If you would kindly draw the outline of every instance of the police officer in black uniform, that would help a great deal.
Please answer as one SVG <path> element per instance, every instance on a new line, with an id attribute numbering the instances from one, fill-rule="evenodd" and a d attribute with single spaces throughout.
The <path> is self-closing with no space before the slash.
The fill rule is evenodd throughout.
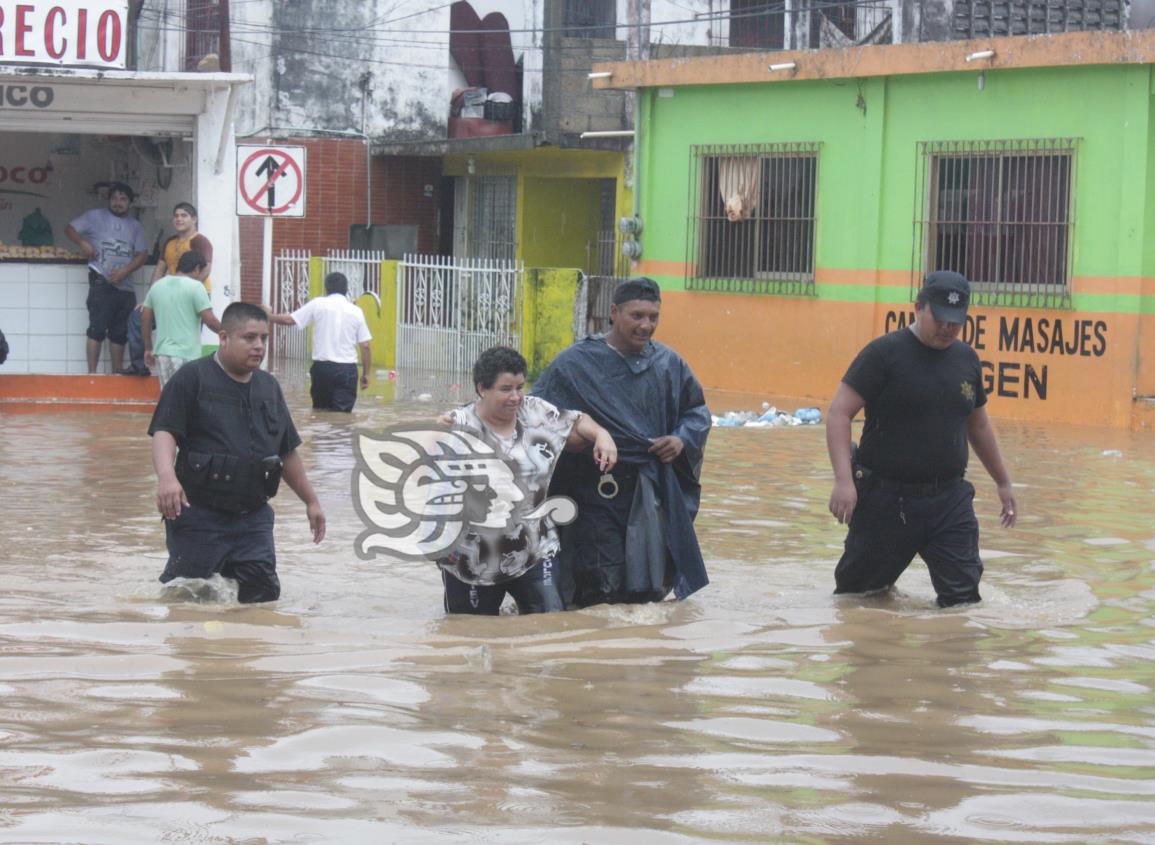
<path id="1" fill-rule="evenodd" d="M 165 583 L 177 577 L 207 578 L 217 573 L 237 581 L 240 603 L 272 601 L 280 596 L 273 536 L 274 514 L 267 502 L 275 494 L 281 476 L 304 503 L 315 544 L 324 538 L 326 521 L 297 449 L 301 442 L 276 379 L 260 369 L 269 336 L 268 318 L 262 308 L 246 303 L 232 303 L 222 315 L 219 350 L 215 354 L 186 364 L 166 383 L 148 431 L 153 438 L 153 463 L 158 476 L 157 506 L 165 521 L 169 561 L 159 580 Z"/>
<path id="2" fill-rule="evenodd" d="M 973 349 L 958 339 L 969 303 L 970 285 L 962 275 L 946 270 L 929 274 L 916 300 L 915 323 L 874 340 L 861 351 L 845 374 L 829 409 L 826 440 L 836 480 L 828 508 L 840 523 L 849 523 L 844 553 L 835 570 L 836 593 L 866 593 L 890 588 L 918 553 L 926 561 L 940 607 L 981 601 L 978 586 L 983 569 L 979 554 L 979 529 L 973 506 L 974 488 L 964 477 L 968 459 L 968 441 L 997 486 L 1003 527 L 1015 524 L 1016 506 L 1010 478 L 984 405 L 986 401 L 979 360 Z M 859 450 L 852 457 L 851 420 L 865 407 L 866 415 Z"/>

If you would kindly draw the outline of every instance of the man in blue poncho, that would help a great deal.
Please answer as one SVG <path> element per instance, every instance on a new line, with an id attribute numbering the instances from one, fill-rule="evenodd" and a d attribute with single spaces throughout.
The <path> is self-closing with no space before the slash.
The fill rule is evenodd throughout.
<path id="1" fill-rule="evenodd" d="M 680 600 L 709 583 L 693 525 L 700 499 L 699 475 L 711 419 L 701 387 L 685 361 L 670 348 L 652 340 L 660 315 L 660 289 L 652 279 L 638 278 L 622 282 L 615 291 L 611 310 L 612 328 L 607 334 L 587 337 L 561 353 L 535 384 L 534 394 L 556 405 L 585 412 L 610 432 L 618 448 L 619 462 L 610 473 L 600 473 L 592 462 L 563 454 L 551 486 L 551 495 L 569 495 L 578 504 L 578 519 L 561 530 L 561 569 L 563 593 L 567 606 L 585 607 L 606 602 L 637 603 L 663 600 L 672 589 Z"/>

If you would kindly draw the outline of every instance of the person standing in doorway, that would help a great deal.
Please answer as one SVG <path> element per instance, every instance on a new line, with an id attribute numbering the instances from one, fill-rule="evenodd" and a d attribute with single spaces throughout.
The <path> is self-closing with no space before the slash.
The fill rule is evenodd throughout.
<path id="1" fill-rule="evenodd" d="M 154 284 L 164 276 L 175 274 L 181 257 L 191 250 L 197 250 L 206 260 L 203 283 L 206 292 L 211 293 L 212 287 L 210 277 L 213 259 L 213 247 L 210 240 L 198 231 L 199 219 L 197 209 L 190 202 L 180 202 L 174 208 L 172 222 L 175 234 L 166 239 L 149 284 Z M 141 321 L 143 306 L 138 306 L 129 317 L 127 333 L 128 339 L 129 365 L 122 373 L 128 375 L 149 375 L 150 371 L 144 360 L 144 351 L 146 344 L 142 338 Z M 217 331 L 210 326 L 210 330 Z"/>
<path id="2" fill-rule="evenodd" d="M 357 361 L 359 356 L 361 363 L 360 389 L 368 388 L 371 363 L 371 336 L 363 311 L 348 299 L 348 279 L 343 273 L 333 272 L 325 278 L 325 296 L 314 299 L 290 314 L 275 314 L 266 307 L 270 320 L 277 324 L 304 329 L 313 324 L 313 363 L 310 370 L 311 385 L 310 390 L 314 409 L 351 412 L 356 401 L 358 384 Z"/>
<path id="3" fill-rule="evenodd" d="M 974 350 L 958 338 L 969 306 L 970 286 L 966 278 L 954 271 L 930 272 L 917 297 L 915 323 L 871 341 L 854 359 L 838 388 L 827 415 L 827 444 L 835 479 L 828 509 L 839 522 L 849 525 L 845 549 L 835 571 L 836 593 L 870 593 L 890 589 L 918 553 L 927 564 L 940 608 L 980 601 L 979 582 L 984 569 L 979 554 L 979 525 L 973 508 L 974 486 L 963 477 L 968 463 L 968 442 L 996 484 L 1003 527 L 1014 526 L 1018 513 L 1011 484 L 987 410 L 980 363 Z M 866 408 L 860 447 L 855 455 L 851 440 L 851 419 Z"/>
<path id="4" fill-rule="evenodd" d="M 89 374 L 96 373 L 104 340 L 109 340 L 113 372 L 122 371 L 127 332 L 127 321 L 136 304 L 136 297 L 129 281 L 130 275 L 145 263 L 148 248 L 140 222 L 128 215 L 136 195 L 128 185 L 117 182 L 108 187 L 108 208 L 91 209 L 73 220 L 66 228 L 65 235 L 79 246 L 89 261 L 89 290 L 86 303 L 89 314 L 89 325 L 87 331 L 87 364 Z"/>

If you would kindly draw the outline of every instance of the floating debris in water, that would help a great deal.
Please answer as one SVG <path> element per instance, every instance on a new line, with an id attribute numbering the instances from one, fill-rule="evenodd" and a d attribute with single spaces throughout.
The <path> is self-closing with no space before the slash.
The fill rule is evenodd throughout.
<path id="1" fill-rule="evenodd" d="M 778 409 L 764 402 L 761 411 L 730 411 L 720 416 L 712 416 L 713 427 L 738 427 L 759 428 L 818 424 L 823 419 L 819 408 L 799 408 L 792 414 Z"/>

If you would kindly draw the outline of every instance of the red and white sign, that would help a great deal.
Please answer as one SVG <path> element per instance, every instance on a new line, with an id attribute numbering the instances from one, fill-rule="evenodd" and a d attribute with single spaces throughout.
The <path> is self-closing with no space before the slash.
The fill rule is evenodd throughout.
<path id="1" fill-rule="evenodd" d="M 28 0 L 24 2 L 9 2 L 5 1 L 0 6 L 0 64 L 24 64 L 126 68 L 128 34 L 128 0 Z"/>
<path id="2" fill-rule="evenodd" d="M 305 217 L 306 193 L 306 149 L 300 146 L 278 147 L 255 145 L 237 145 L 238 176 L 237 211 L 242 216 L 285 217 Z"/>

